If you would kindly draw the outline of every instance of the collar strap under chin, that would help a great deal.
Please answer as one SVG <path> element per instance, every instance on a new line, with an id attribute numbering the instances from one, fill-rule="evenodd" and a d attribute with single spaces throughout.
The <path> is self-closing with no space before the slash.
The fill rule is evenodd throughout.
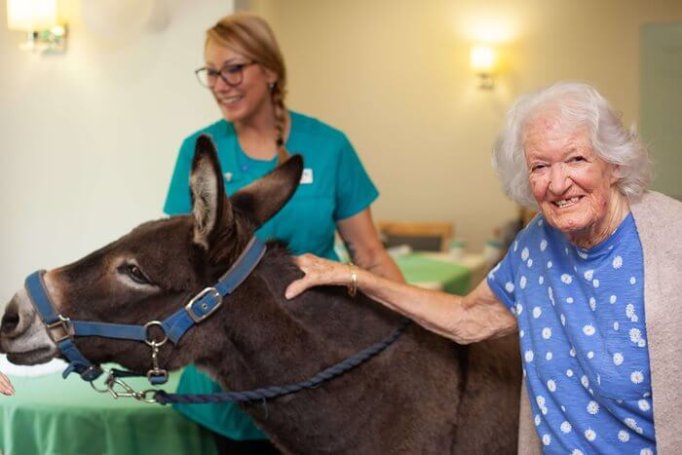
<path id="1" fill-rule="evenodd" d="M 44 270 L 36 271 L 26 278 L 25 287 L 32 303 L 40 315 L 49 335 L 70 363 L 63 373 L 63 378 L 75 370 L 85 381 L 92 381 L 101 375 L 102 371 L 98 365 L 94 365 L 79 351 L 74 342 L 74 337 L 96 336 L 110 338 L 140 341 L 150 343 L 148 330 L 150 326 L 159 326 L 171 342 L 177 344 L 185 333 L 194 325 L 203 321 L 217 310 L 222 304 L 223 298 L 232 293 L 253 271 L 265 253 L 266 247 L 258 238 L 252 237 L 245 249 L 229 270 L 222 276 L 214 286 L 206 288 L 193 297 L 187 304 L 162 321 L 151 321 L 144 325 L 135 325 L 72 320 L 58 313 L 47 292 L 43 278 Z"/>

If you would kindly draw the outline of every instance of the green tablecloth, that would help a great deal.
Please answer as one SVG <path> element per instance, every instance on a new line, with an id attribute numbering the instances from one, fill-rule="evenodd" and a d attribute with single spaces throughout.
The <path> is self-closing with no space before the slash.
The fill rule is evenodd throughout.
<path id="1" fill-rule="evenodd" d="M 216 451 L 212 436 L 197 425 L 183 417 L 169 406 L 142 403 L 130 398 L 115 399 L 110 395 L 95 392 L 90 385 L 74 374 L 67 379 L 62 379 L 60 372 L 36 377 L 9 376 L 17 392 L 11 397 L 0 396 L 0 449 L 3 455 L 103 455 L 171 454 L 214 455 Z M 125 379 L 136 391 L 151 388 L 144 378 Z M 180 373 L 173 373 L 164 389 L 174 392 Z"/>
<path id="2" fill-rule="evenodd" d="M 464 266 L 450 262 L 430 258 L 418 253 L 405 254 L 395 257 L 396 262 L 408 283 L 416 284 L 423 283 L 438 283 L 440 287 L 443 291 L 455 294 L 462 295 L 466 294 L 469 290 L 471 285 L 471 270 Z"/>

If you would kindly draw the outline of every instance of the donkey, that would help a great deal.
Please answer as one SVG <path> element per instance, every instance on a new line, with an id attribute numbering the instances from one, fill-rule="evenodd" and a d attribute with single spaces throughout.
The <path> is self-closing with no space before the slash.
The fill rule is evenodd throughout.
<path id="1" fill-rule="evenodd" d="M 462 346 L 411 324 L 396 341 L 370 360 L 337 377 L 315 387 L 267 401 L 241 404 L 284 454 L 515 454 L 521 377 L 517 343 L 514 337 Z M 212 141 L 204 135 L 198 139 L 191 174 L 193 213 L 144 223 L 120 239 L 71 264 L 46 272 L 41 279 L 57 312 L 63 316 L 61 340 L 68 339 L 92 363 L 115 362 L 137 373 L 150 370 L 149 342 L 100 336 L 74 337 L 68 320 L 97 321 L 128 325 L 160 320 L 178 312 L 202 290 L 213 285 L 238 259 L 258 227 L 282 207 L 297 188 L 303 163 L 297 155 L 258 181 L 229 197 L 225 193 L 219 162 Z M 172 343 L 154 342 L 154 369 L 177 370 L 192 362 L 218 380 L 225 389 L 238 391 L 299 382 L 383 339 L 400 325 L 400 316 L 360 294 L 351 299 L 342 288 L 330 286 L 311 289 L 290 302 L 283 297 L 287 284 L 303 275 L 283 245 L 268 241 L 266 253 L 242 283 L 183 334 Z M 8 304 L 0 328 L 0 348 L 12 363 L 30 365 L 63 356 L 55 340 L 54 327 L 47 328 L 23 287 Z M 144 337 L 171 336 L 161 333 L 162 323 L 145 324 Z"/>

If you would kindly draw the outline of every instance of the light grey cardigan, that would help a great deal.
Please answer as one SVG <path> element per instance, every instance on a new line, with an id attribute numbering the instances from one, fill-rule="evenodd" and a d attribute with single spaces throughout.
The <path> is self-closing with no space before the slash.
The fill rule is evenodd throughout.
<path id="1" fill-rule="evenodd" d="M 654 420 L 658 455 L 672 455 L 682 453 L 682 203 L 657 192 L 647 192 L 638 202 L 629 202 L 643 249 L 644 265 L 644 291 L 645 313 L 652 382 Z M 522 389 L 518 454 L 523 455 L 541 454 L 541 445 L 534 427 L 525 385 Z"/>

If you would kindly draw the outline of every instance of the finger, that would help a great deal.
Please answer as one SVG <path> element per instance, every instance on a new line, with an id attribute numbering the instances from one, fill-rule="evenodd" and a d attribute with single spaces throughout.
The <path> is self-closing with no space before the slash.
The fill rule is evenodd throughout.
<path id="1" fill-rule="evenodd" d="M 293 258 L 295 263 L 300 267 L 302 267 L 306 265 L 306 264 L 309 260 L 308 254 L 302 254 L 304 255 L 296 256 Z"/>
<path id="2" fill-rule="evenodd" d="M 304 284 L 305 279 L 300 279 L 290 283 L 290 284 L 285 291 L 285 298 L 289 299 L 289 300 L 294 298 L 302 293 L 308 287 Z"/>
<path id="3" fill-rule="evenodd" d="M 11 383 L 7 377 L 1 374 L 0 375 L 0 392 L 5 395 L 11 395 L 14 393 L 14 389 Z"/>

